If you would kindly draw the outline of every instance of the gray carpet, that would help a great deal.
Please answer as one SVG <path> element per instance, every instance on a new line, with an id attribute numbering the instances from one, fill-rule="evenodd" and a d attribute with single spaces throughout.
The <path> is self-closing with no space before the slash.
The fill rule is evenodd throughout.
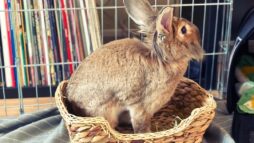
<path id="1" fill-rule="evenodd" d="M 231 132 L 231 128 L 233 117 L 233 115 L 232 114 L 228 114 L 226 107 L 226 101 L 224 100 L 219 100 L 218 102 L 217 100 L 217 104 L 216 115 L 214 121 L 215 123 L 224 129 L 229 133 Z"/>

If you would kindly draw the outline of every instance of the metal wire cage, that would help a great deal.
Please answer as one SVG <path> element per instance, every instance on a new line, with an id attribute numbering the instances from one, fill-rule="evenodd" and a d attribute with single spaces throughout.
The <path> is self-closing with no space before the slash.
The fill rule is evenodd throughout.
<path id="1" fill-rule="evenodd" d="M 55 106 L 53 95 L 58 84 L 62 80 L 68 79 L 70 74 L 65 67 L 72 65 L 74 70 L 78 65 L 82 59 L 89 55 L 94 49 L 92 44 L 83 48 L 83 56 L 77 56 L 75 47 L 80 47 L 80 45 L 87 45 L 87 42 L 93 41 L 93 37 L 90 29 L 90 35 L 82 37 L 87 31 L 89 26 L 95 25 L 91 18 L 84 18 L 85 16 L 89 16 L 89 11 L 96 10 L 97 16 L 99 33 L 100 37 L 99 40 L 102 45 L 110 41 L 128 37 L 138 37 L 142 39 L 142 35 L 137 34 L 137 27 L 133 21 L 126 14 L 122 0 L 95 0 L 94 6 L 89 6 L 85 0 L 75 0 L 72 3 L 62 0 L 58 4 L 52 0 L 45 0 L 42 2 L 36 3 L 31 0 L 25 0 L 19 3 L 15 1 L 8 4 L 4 9 L 0 9 L 0 14 L 9 14 L 10 23 L 21 22 L 20 26 L 14 26 L 12 30 L 16 33 L 23 30 L 23 36 L 24 48 L 16 38 L 14 45 L 16 41 L 16 49 L 13 50 L 16 55 L 13 58 L 13 63 L 8 65 L 4 62 L 6 60 L 4 51 L 0 56 L 0 80 L 2 84 L 0 86 L 0 117 L 13 116 Z M 186 76 L 194 80 L 208 90 L 215 90 L 219 92 L 223 91 L 223 85 L 226 74 L 226 62 L 230 41 L 231 30 L 232 8 L 233 4 L 232 0 L 149 0 L 153 7 L 158 10 L 167 5 L 174 7 L 176 16 L 185 18 L 197 25 L 201 33 L 202 45 L 206 52 L 205 57 L 202 63 L 192 62 L 191 61 Z M 40 60 L 40 53 L 34 57 L 34 62 L 29 62 L 29 59 L 22 57 L 22 50 L 19 53 L 19 49 L 23 49 L 29 46 L 29 39 L 33 39 L 31 43 L 40 50 L 40 46 L 39 39 L 44 42 L 49 43 L 53 46 L 54 41 L 52 37 L 54 37 L 54 33 L 58 33 L 58 46 L 62 49 L 65 45 L 62 43 L 66 42 L 65 35 L 60 32 L 66 25 L 70 35 L 74 37 L 69 39 L 71 43 L 71 54 L 73 55 L 72 60 L 58 60 L 56 59 L 51 61 L 41 60 L 36 61 L 36 57 Z M 43 17 L 40 15 L 45 15 L 45 29 L 40 25 L 36 30 L 42 32 L 35 35 L 29 35 L 29 28 L 26 24 L 30 23 L 29 21 L 41 23 Z M 8 69 L 13 69 L 16 74 L 16 82 L 15 86 L 8 86 L 6 77 Z M 51 27 L 52 22 L 50 18 L 54 13 L 55 22 L 56 26 L 60 19 L 67 18 L 67 25 L 62 24 L 57 30 Z M 73 40 L 75 38 L 78 27 L 74 28 L 73 23 L 74 25 L 86 19 L 87 23 L 80 26 L 81 36 L 80 40 Z M 55 73 L 48 72 L 49 82 L 43 84 L 42 76 L 46 76 L 45 73 L 42 75 L 42 71 L 46 71 L 52 69 L 49 67 L 53 67 Z M 33 72 L 27 74 L 26 76 L 31 78 L 31 82 L 27 81 L 24 77 L 25 70 Z M 49 55 L 54 55 L 54 49 L 52 48 L 53 54 L 48 54 L 44 53 L 44 58 L 53 58 Z M 2 37 L 0 53 L 4 48 L 5 42 Z M 1 32 L 3 37 L 3 30 L 5 30 L 1 24 Z M 29 53 L 29 48 L 27 48 L 27 56 Z M 37 49 L 32 49 L 35 54 Z M 47 35 L 51 31 L 51 37 Z M 64 11 L 66 16 L 61 15 Z M 32 27 L 30 33 L 33 34 Z M 46 39 L 42 36 L 46 34 Z M 60 16 L 59 20 L 56 16 Z M 26 21 L 26 16 L 29 19 Z M 15 4 L 15 8 L 12 7 Z M 18 47 L 19 44 L 22 46 Z"/>

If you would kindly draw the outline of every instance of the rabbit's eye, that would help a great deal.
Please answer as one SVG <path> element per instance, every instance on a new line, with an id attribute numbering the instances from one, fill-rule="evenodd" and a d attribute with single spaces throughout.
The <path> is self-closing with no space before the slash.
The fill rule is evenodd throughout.
<path id="1" fill-rule="evenodd" d="M 182 34 L 186 34 L 187 32 L 187 30 L 185 26 L 184 25 L 181 29 Z"/>

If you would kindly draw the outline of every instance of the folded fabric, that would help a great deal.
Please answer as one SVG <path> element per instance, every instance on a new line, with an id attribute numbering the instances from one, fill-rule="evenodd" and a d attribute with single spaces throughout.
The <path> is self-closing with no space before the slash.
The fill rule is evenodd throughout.
<path id="1" fill-rule="evenodd" d="M 240 99 L 237 103 L 237 108 L 240 113 L 245 113 L 254 114 L 254 82 L 247 82 L 243 84 L 240 89 L 239 92 L 241 95 Z"/>
<path id="2" fill-rule="evenodd" d="M 30 114 L 25 114 L 15 119 L 0 119 L 0 143 L 70 143 L 69 139 L 68 132 L 65 127 L 64 122 L 58 111 L 59 110 L 55 107 L 49 109 Z"/>
<path id="3" fill-rule="evenodd" d="M 241 96 L 242 95 L 247 91 L 252 88 L 254 88 L 254 82 L 250 81 L 242 83 L 241 84 L 238 92 Z"/>

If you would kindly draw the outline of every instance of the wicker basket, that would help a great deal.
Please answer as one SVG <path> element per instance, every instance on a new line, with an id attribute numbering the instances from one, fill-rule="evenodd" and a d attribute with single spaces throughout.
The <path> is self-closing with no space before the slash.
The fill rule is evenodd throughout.
<path id="1" fill-rule="evenodd" d="M 55 94 L 56 104 L 64 120 L 68 130 L 71 142 L 113 143 L 117 142 L 124 143 L 152 143 L 174 142 L 181 143 L 198 143 L 202 141 L 203 135 L 205 131 L 208 127 L 214 117 L 215 113 L 216 104 L 212 96 L 210 95 L 196 83 L 194 81 L 184 78 L 183 78 L 179 84 L 171 101 L 163 108 L 155 114 L 152 120 L 152 133 L 137 134 L 125 133 L 121 133 L 111 128 L 108 122 L 102 117 L 79 117 L 72 114 L 68 112 L 68 105 L 65 94 L 65 88 L 69 81 L 64 81 L 59 85 Z"/>

